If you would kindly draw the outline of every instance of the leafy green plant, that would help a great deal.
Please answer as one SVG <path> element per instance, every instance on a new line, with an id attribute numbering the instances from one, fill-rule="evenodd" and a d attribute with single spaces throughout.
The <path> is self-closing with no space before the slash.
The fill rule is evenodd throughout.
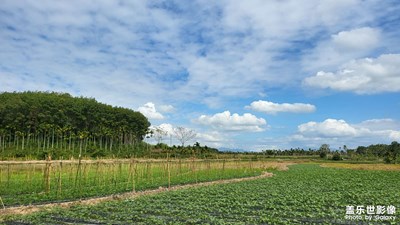
<path id="1" fill-rule="evenodd" d="M 236 178 L 260 175 L 268 163 L 257 162 L 225 162 L 224 160 L 216 161 L 196 161 L 192 160 L 156 161 L 155 162 L 134 160 L 84 161 L 80 160 L 77 162 L 47 161 L 40 164 L 31 164 L 27 163 L 0 165 L 0 193 L 6 206 L 11 206 L 29 204 L 35 204 L 44 202 L 61 201 L 108 195 L 132 191 L 137 191 L 167 187 L 174 185 L 194 183 L 201 182 L 224 179 Z"/>
<path id="2" fill-rule="evenodd" d="M 274 171 L 275 176 L 269 178 L 243 182 L 202 187 L 166 192 L 151 196 L 144 196 L 139 198 L 107 202 L 92 206 L 76 206 L 69 209 L 58 209 L 48 212 L 14 218 L 8 223 L 59 224 L 68 221 L 75 221 L 75 223 L 126 224 L 345 224 L 368 223 L 382 224 L 382 221 L 351 221 L 345 219 L 346 205 L 391 205 L 400 208 L 400 194 L 398 190 L 400 183 L 400 173 L 393 171 L 373 171 L 327 168 L 310 165 L 292 165 L 288 171 Z M 390 222 L 396 224 L 400 223 L 399 215 L 395 220 Z"/>

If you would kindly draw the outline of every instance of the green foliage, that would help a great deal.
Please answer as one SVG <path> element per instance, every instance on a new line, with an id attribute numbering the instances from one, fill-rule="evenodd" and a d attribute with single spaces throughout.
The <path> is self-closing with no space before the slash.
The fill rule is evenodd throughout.
<path id="1" fill-rule="evenodd" d="M 372 224 L 382 224 L 382 221 L 351 221 L 345 219 L 346 206 L 371 205 L 375 206 L 379 205 L 400 207 L 400 195 L 398 191 L 400 184 L 400 173 L 387 171 L 369 171 L 327 168 L 322 168 L 317 165 L 294 165 L 287 171 L 274 171 L 276 175 L 270 178 L 243 182 L 180 190 L 162 193 L 151 196 L 144 196 L 140 198 L 108 202 L 93 206 L 77 206 L 70 209 L 55 209 L 51 212 L 45 212 L 29 216 L 15 218 L 8 223 L 58 224 L 67 223 L 94 224 Z M 392 224 L 400 224 L 400 219 L 397 215 Z"/>
<path id="2" fill-rule="evenodd" d="M 343 159 L 340 153 L 339 152 L 335 152 L 332 157 L 332 160 L 337 161 L 343 160 Z"/>
<path id="3" fill-rule="evenodd" d="M 170 157 L 177 158 L 200 158 L 204 159 L 209 158 L 218 158 L 218 156 L 223 152 L 219 152 L 218 149 L 209 147 L 207 146 L 201 146 L 201 144 L 197 142 L 192 146 L 188 145 L 183 147 L 181 146 L 175 146 L 175 145 L 171 147 L 163 143 L 155 144 L 157 145 L 153 146 L 149 156 L 151 156 L 151 158 L 166 158 L 168 153 Z"/>
<path id="4" fill-rule="evenodd" d="M 400 143 L 393 141 L 387 148 L 387 150 L 385 154 L 385 162 L 388 163 L 396 163 L 400 154 Z"/>
<path id="5" fill-rule="evenodd" d="M 358 146 L 356 150 L 356 153 L 362 155 L 366 154 L 367 152 L 367 148 L 364 146 Z"/>
<path id="6" fill-rule="evenodd" d="M 250 162 L 226 162 L 222 160 L 218 161 L 197 161 L 191 160 L 161 161 L 153 162 L 147 161 L 125 160 L 100 160 L 102 161 L 64 162 L 51 162 L 47 161 L 39 164 L 37 163 L 30 164 L 26 163 L 16 164 L 0 164 L 0 194 L 6 206 L 12 206 L 24 204 L 37 204 L 43 202 L 66 200 L 72 200 L 82 198 L 115 194 L 134 190 L 139 191 L 159 188 L 160 186 L 167 187 L 171 185 L 184 184 L 215 180 L 260 175 L 264 167 L 255 165 Z"/>
<path id="7" fill-rule="evenodd" d="M 328 144 L 323 144 L 321 145 L 319 150 L 321 151 L 330 152 L 330 148 Z"/>
<path id="8" fill-rule="evenodd" d="M 47 155 L 57 158 L 63 156 L 81 156 L 96 157 L 110 155 L 131 155 L 136 146 L 143 138 L 150 125 L 146 117 L 140 113 L 129 109 L 102 104 L 91 98 L 75 97 L 65 93 L 30 92 L 16 93 L 6 93 L 0 93 L 0 155 L 4 157 L 22 157 L 30 155 L 39 158 L 43 158 Z"/>
<path id="9" fill-rule="evenodd" d="M 357 153 L 357 157 L 372 158 L 370 157 L 383 158 L 386 163 L 396 163 L 399 161 L 400 151 L 400 145 L 398 142 L 394 141 L 389 145 L 384 144 L 380 144 L 370 145 L 366 147 L 364 146 L 358 146 L 355 152 Z"/>
<path id="10" fill-rule="evenodd" d="M 330 151 L 329 145 L 327 144 L 322 144 L 320 148 L 319 149 L 320 154 L 319 152 L 320 159 L 321 158 L 326 158 L 328 154 Z"/>
<path id="11" fill-rule="evenodd" d="M 319 154 L 320 158 L 326 158 L 327 156 L 327 152 L 323 151 L 322 150 Z"/>

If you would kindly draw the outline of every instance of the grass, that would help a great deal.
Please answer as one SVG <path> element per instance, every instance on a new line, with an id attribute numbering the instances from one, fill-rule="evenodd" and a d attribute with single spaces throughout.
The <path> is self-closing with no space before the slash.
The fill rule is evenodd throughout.
<path id="1" fill-rule="evenodd" d="M 152 189 L 174 185 L 194 183 L 206 181 L 254 176 L 259 175 L 268 168 L 275 168 L 281 166 L 281 163 L 241 161 L 210 160 L 206 161 L 190 160 L 156 161 L 123 160 L 99 161 L 82 161 L 79 165 L 78 161 L 59 161 L 35 163 L 12 163 L 0 165 L 0 195 L 6 207 L 22 205 L 64 201 L 115 194 L 119 193 Z"/>
<path id="2" fill-rule="evenodd" d="M 91 224 L 355 224 L 361 222 L 357 220 L 349 220 L 345 218 L 347 205 L 358 206 L 386 206 L 393 205 L 398 209 L 400 205 L 400 194 L 398 190 L 400 186 L 400 173 L 393 171 L 374 171 L 331 168 L 324 168 L 317 165 L 307 164 L 309 165 L 292 165 L 288 171 L 274 171 L 276 175 L 270 178 L 229 184 L 225 184 L 166 192 L 160 194 L 132 199 L 106 202 L 93 206 L 75 206 L 70 209 L 55 209 L 26 216 L 10 218 L 5 224 L 21 223 L 32 224 L 66 224 L 70 223 Z M 395 220 L 385 220 L 369 221 L 368 224 L 399 224 L 398 212 Z"/>
<path id="3" fill-rule="evenodd" d="M 320 165 L 324 167 L 343 168 L 349 169 L 366 170 L 377 170 L 396 171 L 400 171 L 400 164 L 385 164 L 381 163 L 369 164 L 365 164 L 343 163 L 324 163 Z"/>

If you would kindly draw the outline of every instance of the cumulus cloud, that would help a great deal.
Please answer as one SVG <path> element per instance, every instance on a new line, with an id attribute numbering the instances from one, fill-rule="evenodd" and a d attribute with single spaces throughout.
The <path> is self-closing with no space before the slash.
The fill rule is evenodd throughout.
<path id="1" fill-rule="evenodd" d="M 197 133 L 196 138 L 200 143 L 214 143 L 214 146 L 219 145 L 219 146 L 223 144 L 227 141 L 227 138 L 223 136 L 220 132 L 216 131 L 212 131 L 210 132 L 205 132 Z"/>
<path id="2" fill-rule="evenodd" d="M 170 113 L 174 112 L 176 110 L 175 107 L 174 107 L 171 105 L 161 105 L 160 104 L 159 109 L 161 112 Z"/>
<path id="3" fill-rule="evenodd" d="M 395 141 L 400 141 L 400 131 L 390 131 L 390 135 L 389 135 L 392 140 Z"/>
<path id="4" fill-rule="evenodd" d="M 314 76 L 306 78 L 303 83 L 303 85 L 320 88 L 326 88 L 341 91 L 350 91 L 359 94 L 371 94 L 385 92 L 400 92 L 400 67 L 398 66 L 400 63 L 400 54 L 385 54 L 375 58 L 366 58 L 352 61 L 342 66 L 340 70 L 334 73 L 321 71 Z"/>
<path id="5" fill-rule="evenodd" d="M 255 101 L 250 104 L 250 106 L 246 106 L 245 109 L 250 109 L 256 111 L 263 112 L 269 114 L 275 114 L 281 112 L 302 113 L 309 113 L 313 112 L 317 109 L 314 105 L 301 103 L 275 103 L 267 101 L 259 100 L 260 101 Z"/>
<path id="6" fill-rule="evenodd" d="M 357 142 L 358 139 L 363 139 L 368 138 L 386 142 L 391 141 L 398 140 L 399 137 L 400 127 L 398 122 L 394 120 L 390 119 L 377 119 L 367 120 L 357 124 L 350 124 L 343 120 L 331 119 L 327 119 L 321 122 L 315 122 L 313 121 L 301 124 L 298 127 L 298 133 L 292 137 L 299 140 L 302 139 L 306 140 L 310 138 L 315 140 L 316 139 L 322 140 L 331 139 L 335 139 L 352 140 L 352 142 Z M 388 126 L 388 121 L 391 121 L 398 125 L 392 125 Z"/>
<path id="7" fill-rule="evenodd" d="M 400 130 L 400 122 L 390 118 L 385 118 L 381 119 L 373 119 L 362 121 L 361 123 L 353 125 L 357 128 L 366 128 L 370 130 Z"/>
<path id="8" fill-rule="evenodd" d="M 202 145 L 206 145 L 212 147 L 221 147 L 226 145 L 230 140 L 229 136 L 218 131 L 203 131 L 199 132 L 196 132 L 196 135 L 193 141 L 193 142 L 197 141 Z M 164 135 L 163 134 L 162 142 L 170 145 L 179 145 L 182 143 L 179 143 L 175 136 L 175 135 L 174 129 L 177 127 L 172 124 L 168 123 L 163 123 L 161 124 L 156 126 L 152 125 L 150 128 L 151 130 L 155 130 L 159 129 L 163 131 Z M 149 139 L 145 141 L 148 141 L 153 143 L 157 143 L 153 139 Z"/>
<path id="9" fill-rule="evenodd" d="M 149 102 L 145 104 L 144 105 L 139 107 L 138 110 L 140 112 L 148 118 L 151 119 L 157 120 L 161 120 L 165 118 L 161 113 L 157 112 L 156 108 L 154 103 L 150 102 Z"/>
<path id="10" fill-rule="evenodd" d="M 256 132 L 264 130 L 263 126 L 267 124 L 266 120 L 262 118 L 258 118 L 250 113 L 244 113 L 242 116 L 236 113 L 232 114 L 228 111 L 223 111 L 225 112 L 215 114 L 211 116 L 207 115 L 202 115 L 194 121 L 205 126 L 210 126 L 215 129 L 227 131 L 247 131 Z"/>
<path id="11" fill-rule="evenodd" d="M 41 1 L 29 0 L 24 2 L 14 1 L 6 1 L 1 5 L 0 24 L 3 28 L 1 38 L 0 70 L 19 78 L 9 84 L 7 89 L 16 90 L 65 90 L 77 95 L 93 96 L 109 104 L 133 107 L 133 103 L 123 97 L 128 95 L 140 99 L 176 99 L 182 101 L 203 99 L 207 96 L 242 96 L 262 92 L 266 85 L 283 85 L 293 81 L 292 71 L 279 71 L 280 76 L 276 76 L 277 68 L 293 68 L 282 66 L 287 64 L 285 51 L 293 48 L 293 44 L 301 38 L 307 39 L 320 32 L 320 27 L 334 29 L 374 18 L 369 9 L 371 3 L 359 4 L 359 0 L 318 2 L 310 1 L 300 4 L 296 1 L 218 1 L 214 3 L 192 1 L 165 3 L 140 1 L 134 2 L 79 1 L 71 0 L 68 4 L 51 1 Z M 25 74 L 32 79 L 22 79 Z M 287 12 L 291 12 L 289 16 L 281 16 Z"/>
<path id="12" fill-rule="evenodd" d="M 330 119 L 326 119 L 326 120 L 320 123 L 315 122 L 313 121 L 299 125 L 298 127 L 298 131 L 302 134 L 308 135 L 311 136 L 334 137 L 352 136 L 356 136 L 358 134 L 358 130 L 348 124 L 343 120 Z"/>
<path id="13" fill-rule="evenodd" d="M 41 1 L 33 0 L 19 1 L 5 0 L 0 7 L 0 25 L 1 29 L 0 42 L 0 91 L 18 91 L 35 90 L 68 92 L 75 96 L 89 96 L 108 104 L 137 109 L 136 102 L 144 103 L 150 100 L 154 102 L 173 102 L 183 110 L 175 111 L 180 124 L 185 124 L 186 115 L 199 108 L 201 104 L 220 109 L 224 106 L 258 95 L 262 97 L 273 88 L 285 91 L 282 87 L 295 86 L 305 76 L 303 65 L 299 63 L 305 54 L 309 54 L 309 65 L 317 65 L 317 69 L 306 74 L 313 74 L 317 71 L 334 71 L 341 65 L 351 59 L 368 57 L 371 49 L 381 49 L 387 39 L 383 37 L 390 29 L 365 27 L 370 24 L 387 24 L 396 13 L 393 2 L 353 0 L 304 1 L 300 3 L 296 0 L 278 1 L 177 1 L 173 2 L 145 1 L 86 1 L 72 0 L 65 2 L 45 0 Z M 243 124 L 226 120 L 227 125 L 212 121 L 213 115 L 203 118 L 211 127 L 232 130 L 262 130 L 266 122 L 250 114 L 236 115 L 241 122 L 248 117 L 257 122 Z M 139 108 L 151 119 L 161 119 L 174 110 L 170 105 L 147 104 Z M 397 29 L 391 29 L 392 43 L 384 52 L 399 52 Z M 334 65 L 327 69 L 323 65 Z M 186 102 L 195 107 L 187 107 Z M 236 118 L 234 113 L 228 118 Z M 354 42 L 353 37 L 360 41 Z"/>
<path id="14" fill-rule="evenodd" d="M 157 126 L 151 126 L 151 129 L 158 129 L 156 128 L 160 129 L 168 135 L 173 135 L 174 133 L 174 126 L 171 124 L 167 123 L 163 123 Z"/>
<path id="15" fill-rule="evenodd" d="M 335 34 L 331 35 L 329 39 L 320 41 L 315 48 L 308 52 L 303 58 L 303 66 L 310 71 L 315 71 L 315 70 L 336 68 L 341 65 L 353 59 L 366 57 L 377 48 L 382 46 L 383 40 L 381 32 L 379 29 L 370 27 L 364 27 L 360 28 L 357 28 L 350 30 L 341 31 Z"/>
<path id="16" fill-rule="evenodd" d="M 332 35 L 332 42 L 338 51 L 349 51 L 360 50 L 364 51 L 366 49 L 372 49 L 378 46 L 380 41 L 381 35 L 379 30 L 375 28 L 367 27 L 357 28 L 352 30 L 339 32 L 338 34 Z"/>

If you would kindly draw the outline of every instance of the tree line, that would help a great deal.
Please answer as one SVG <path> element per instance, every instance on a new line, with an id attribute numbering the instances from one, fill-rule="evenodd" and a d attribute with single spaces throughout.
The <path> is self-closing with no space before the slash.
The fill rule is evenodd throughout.
<path id="1" fill-rule="evenodd" d="M 12 92 L 14 93 L 5 92 L 0 94 L 0 152 L 4 155 L 20 157 L 30 155 L 42 158 L 48 155 L 59 156 L 95 156 L 115 155 L 126 156 L 140 153 L 144 149 L 142 140 L 148 131 L 150 123 L 146 117 L 140 113 L 126 108 L 112 106 L 97 102 L 94 98 L 74 97 L 67 93 L 45 92 Z"/>
<path id="2" fill-rule="evenodd" d="M 323 144 L 317 149 L 311 149 L 311 148 L 307 150 L 298 148 L 293 148 L 286 150 L 264 150 L 257 154 L 265 155 L 269 157 L 286 156 L 318 156 L 321 158 L 326 159 L 328 158 L 333 160 L 354 159 L 363 159 L 372 157 L 377 158 L 383 159 L 387 163 L 396 163 L 400 161 L 400 142 L 394 141 L 390 144 L 374 144 L 367 146 L 359 146 L 354 149 L 348 149 L 346 145 L 345 145 L 338 150 L 333 151 L 328 144 Z"/>
<path id="3" fill-rule="evenodd" d="M 227 152 L 221 152 L 216 149 L 201 145 L 197 142 L 192 146 L 185 144 L 196 136 L 195 131 L 181 127 L 174 128 L 173 135 L 183 145 L 179 146 L 169 146 L 161 142 L 163 138 L 167 133 L 159 127 L 151 129 L 149 120 L 142 114 L 127 108 L 115 107 L 97 102 L 94 98 L 74 97 L 67 93 L 47 92 L 5 92 L 0 94 L 0 158 L 25 157 L 29 156 L 33 158 L 43 159 L 50 156 L 54 158 L 87 157 L 133 157 L 154 156 L 161 157 L 168 154 L 178 157 L 211 157 L 216 154 L 231 154 Z M 339 160 L 346 158 L 351 159 L 359 157 L 373 157 L 382 158 L 388 163 L 394 163 L 399 161 L 400 151 L 400 145 L 397 141 L 390 144 L 379 144 L 367 146 L 360 146 L 355 149 L 349 149 L 345 146 L 338 151 L 331 151 L 328 144 L 324 144 L 318 149 L 302 149 L 298 148 L 285 150 L 267 150 L 257 153 L 253 152 L 247 154 L 261 155 L 269 157 L 290 156 L 317 156 Z M 158 144 L 153 146 L 142 141 L 144 137 L 154 137 Z"/>
<path id="4" fill-rule="evenodd" d="M 372 156 L 376 157 L 383 158 L 386 163 L 395 163 L 399 161 L 400 155 L 400 145 L 397 141 L 393 141 L 390 145 L 382 144 L 380 144 L 370 145 L 366 147 L 364 146 L 360 146 L 355 149 L 352 153 L 353 154 L 357 154 L 363 156 Z"/>

